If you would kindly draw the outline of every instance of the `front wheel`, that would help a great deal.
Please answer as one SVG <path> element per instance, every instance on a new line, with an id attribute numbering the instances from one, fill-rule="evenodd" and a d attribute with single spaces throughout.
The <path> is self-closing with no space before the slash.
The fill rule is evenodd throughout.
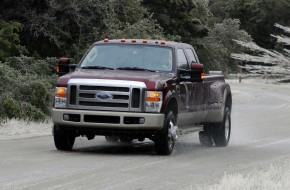
<path id="1" fill-rule="evenodd" d="M 175 142 L 174 135 L 176 134 L 173 134 L 176 129 L 176 119 L 172 111 L 170 111 L 170 112 L 166 114 L 163 128 L 155 134 L 155 149 L 157 154 L 162 155 L 169 155 L 172 153 L 174 146 Z"/>
<path id="2" fill-rule="evenodd" d="M 119 141 L 119 137 L 117 136 L 105 136 L 105 139 L 109 142 L 115 143 Z"/>
<path id="3" fill-rule="evenodd" d="M 228 145 L 230 139 L 231 129 L 231 113 L 229 108 L 227 107 L 226 106 L 224 113 L 224 117 L 223 122 L 216 127 L 213 132 L 213 139 L 217 147 L 224 147 Z"/>
<path id="4" fill-rule="evenodd" d="M 75 138 L 75 137 L 73 133 L 65 128 L 61 126 L 55 125 L 53 127 L 53 131 L 55 147 L 59 150 L 69 151 L 72 150 L 73 144 L 74 146 Z"/>

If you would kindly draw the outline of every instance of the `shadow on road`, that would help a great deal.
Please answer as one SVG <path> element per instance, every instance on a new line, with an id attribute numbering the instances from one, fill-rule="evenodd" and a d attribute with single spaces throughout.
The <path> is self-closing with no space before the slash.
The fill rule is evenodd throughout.
<path id="1" fill-rule="evenodd" d="M 124 143 L 116 143 L 104 142 L 95 144 L 86 145 L 81 146 L 80 144 L 72 150 L 74 151 L 72 152 L 79 153 L 93 154 L 112 155 L 118 155 L 122 156 L 127 155 L 154 155 L 158 156 L 157 155 L 155 151 L 154 144 L 155 143 L 148 141 L 144 142 L 140 142 Z M 188 142 L 184 142 L 180 141 L 175 144 L 175 148 L 173 154 L 174 155 L 184 154 L 202 151 L 202 150 L 207 151 L 214 149 L 215 148 L 203 147 L 198 143 Z"/>
<path id="2" fill-rule="evenodd" d="M 140 142 L 134 143 L 136 142 L 130 143 L 111 143 L 107 142 L 106 144 L 102 143 L 102 144 L 85 147 L 78 147 L 73 149 L 74 152 L 79 152 L 95 154 L 114 155 L 154 155 L 155 153 L 154 144 L 149 142 L 139 143 Z"/>

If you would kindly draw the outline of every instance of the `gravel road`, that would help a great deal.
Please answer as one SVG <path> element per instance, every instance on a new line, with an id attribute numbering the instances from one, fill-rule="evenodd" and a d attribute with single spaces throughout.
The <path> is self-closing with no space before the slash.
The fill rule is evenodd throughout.
<path id="1" fill-rule="evenodd" d="M 105 141 L 104 137 L 97 137 L 90 142 L 85 138 L 77 138 L 73 152 L 62 152 L 55 149 L 52 136 L 46 136 L 12 140 L 0 139 L 0 189 L 104 189 L 108 190 L 121 189 L 128 190 L 133 189 L 137 190 L 156 189 L 194 189 L 196 184 L 213 183 L 223 177 L 225 172 L 234 173 L 277 160 L 290 157 L 290 85 L 259 84 L 254 82 L 245 81 L 240 84 L 234 81 L 230 81 L 233 94 L 232 129 L 231 141 L 227 148 L 204 148 L 200 146 L 197 133 L 183 135 L 177 143 L 172 156 L 159 156 L 155 154 L 153 143 L 149 141 L 141 142 L 135 142 L 131 144 L 112 144 Z"/>

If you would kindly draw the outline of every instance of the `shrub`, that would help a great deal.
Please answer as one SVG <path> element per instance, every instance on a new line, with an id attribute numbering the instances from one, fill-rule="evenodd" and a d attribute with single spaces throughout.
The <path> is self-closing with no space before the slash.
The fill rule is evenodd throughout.
<path id="1" fill-rule="evenodd" d="M 34 58 L 22 56 L 20 57 L 15 57 L 9 58 L 7 62 L 0 64 L 0 120 L 6 118 L 15 118 L 28 120 L 39 121 L 46 119 L 50 114 L 50 107 L 52 99 L 52 95 L 51 91 L 56 81 L 57 77 L 54 73 L 54 69 L 56 64 L 56 58 L 48 58 L 43 60 L 39 60 Z"/>

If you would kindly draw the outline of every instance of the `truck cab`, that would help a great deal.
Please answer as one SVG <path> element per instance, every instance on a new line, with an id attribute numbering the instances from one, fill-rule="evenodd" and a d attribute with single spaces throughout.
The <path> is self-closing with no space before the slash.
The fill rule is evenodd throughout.
<path id="1" fill-rule="evenodd" d="M 114 40 L 105 40 L 94 43 L 80 61 L 78 65 L 69 65 L 69 59 L 63 57 L 59 61 L 59 71 L 62 75 L 58 80 L 54 98 L 54 105 L 52 113 L 54 139 L 56 148 L 60 150 L 71 150 L 77 136 L 85 136 L 89 139 L 93 139 L 97 135 L 105 136 L 108 141 L 120 142 L 130 142 L 136 139 L 143 141 L 146 137 L 154 142 L 157 154 L 170 155 L 181 131 L 199 131 L 200 143 L 205 146 L 227 146 L 230 138 L 231 124 L 231 91 L 223 76 L 217 76 L 205 75 L 203 65 L 199 63 L 198 57 L 194 49 L 190 44 L 153 40 L 118 39 Z"/>

